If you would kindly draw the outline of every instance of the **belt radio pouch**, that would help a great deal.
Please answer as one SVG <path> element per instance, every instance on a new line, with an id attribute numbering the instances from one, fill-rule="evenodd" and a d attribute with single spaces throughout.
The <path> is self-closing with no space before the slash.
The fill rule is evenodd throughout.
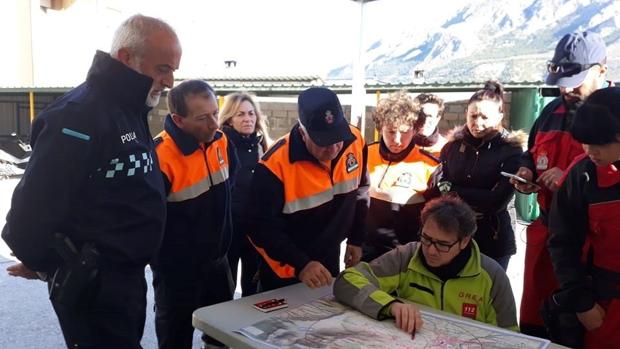
<path id="1" fill-rule="evenodd" d="M 579 349 L 584 347 L 584 341 L 585 329 L 577 317 L 576 313 L 572 310 L 560 305 L 565 303 L 556 301 L 557 293 L 553 293 L 549 298 L 545 299 L 540 310 L 541 315 L 551 341 L 572 348 Z"/>
<path id="2" fill-rule="evenodd" d="M 86 288 L 94 279 L 98 273 L 97 262 L 99 258 L 99 254 L 92 244 L 87 243 L 83 245 L 79 252 L 69 238 L 62 234 L 55 234 L 54 239 L 54 248 L 58 254 L 62 257 L 64 263 L 55 272 L 49 283 L 49 296 L 52 301 L 68 306 L 73 306 L 77 305 L 83 295 Z"/>

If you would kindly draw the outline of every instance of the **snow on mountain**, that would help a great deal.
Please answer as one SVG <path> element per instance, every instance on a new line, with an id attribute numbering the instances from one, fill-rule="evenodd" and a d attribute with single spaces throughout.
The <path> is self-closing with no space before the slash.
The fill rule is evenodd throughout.
<path id="1" fill-rule="evenodd" d="M 610 0 L 515 0 L 508 1 L 489 0 L 470 0 L 460 2 L 461 6 L 448 16 L 446 21 L 432 28 L 417 28 L 413 25 L 399 36 L 377 40 L 366 50 L 366 78 L 375 80 L 398 83 L 412 81 L 414 70 L 424 70 L 425 82 L 434 83 L 457 82 L 479 82 L 492 78 L 504 81 L 543 81 L 545 76 L 545 64 L 553 55 L 553 49 L 560 38 L 568 32 L 590 30 L 601 34 L 608 46 L 608 64 L 610 68 L 610 78 L 617 81 L 620 77 L 620 1 Z M 329 79 L 351 79 L 351 67 L 346 65 L 331 70 L 328 74 Z"/>

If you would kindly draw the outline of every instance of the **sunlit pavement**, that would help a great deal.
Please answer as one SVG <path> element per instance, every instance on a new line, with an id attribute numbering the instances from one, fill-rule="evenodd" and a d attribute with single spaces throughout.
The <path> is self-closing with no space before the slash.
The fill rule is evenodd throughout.
<path id="1" fill-rule="evenodd" d="M 42 282 L 10 277 L 5 271 L 6 267 L 14 263 L 7 246 L 0 239 L 0 348 L 14 349 L 12 348 L 54 349 L 64 347 L 64 343 L 58 323 L 50 303 L 47 298 L 46 284 Z M 517 308 L 517 314 L 520 302 L 522 289 L 525 240 L 525 225 L 519 225 L 516 233 L 518 253 L 510 261 L 508 273 L 516 300 Z M 146 349 L 157 348 L 154 327 L 153 294 L 151 283 L 152 276 L 150 269 L 146 268 L 146 275 L 149 287 L 148 292 L 147 320 L 142 345 Z M 13 190 L 18 181 L 17 179 L 0 180 L 0 224 L 4 226 L 5 218 L 8 211 Z M 195 331 L 193 348 L 200 348 L 199 334 Z"/>
<path id="2" fill-rule="evenodd" d="M 0 238 L 0 348 L 13 349 L 54 349 L 66 347 L 64 342 L 56 316 L 48 299 L 46 282 L 27 280 L 8 276 L 5 269 L 14 262 L 10 254 L 10 250 Z M 147 298 L 147 317 L 142 345 L 146 349 L 157 348 L 157 343 L 154 326 L 152 275 L 150 270 L 147 266 L 145 273 L 149 287 Z M 6 214 L 10 206 L 10 199 L 18 179 L 11 179 L 7 180 L 0 180 L 0 225 L 4 226 Z M 195 331 L 193 348 L 200 348 L 200 335 Z"/>

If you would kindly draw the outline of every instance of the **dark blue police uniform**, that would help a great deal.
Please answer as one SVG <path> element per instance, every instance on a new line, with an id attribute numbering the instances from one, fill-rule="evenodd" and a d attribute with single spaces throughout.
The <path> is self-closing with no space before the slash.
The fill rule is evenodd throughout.
<path id="1" fill-rule="evenodd" d="M 78 292 L 79 298 L 73 303 L 51 297 L 68 347 L 139 348 L 144 326 L 146 305 L 146 286 L 144 268 L 160 245 L 166 214 L 164 187 L 147 121 L 148 108 L 144 105 L 153 80 L 136 72 L 103 52 L 97 52 L 85 82 L 55 101 L 38 116 L 32 127 L 33 153 L 28 167 L 13 195 L 12 204 L 2 236 L 18 258 L 30 269 L 52 274 L 67 266 L 67 261 L 59 255 L 54 234 L 61 233 L 67 236 L 79 251 L 89 245 L 99 254 L 95 266 L 97 273 Z"/>

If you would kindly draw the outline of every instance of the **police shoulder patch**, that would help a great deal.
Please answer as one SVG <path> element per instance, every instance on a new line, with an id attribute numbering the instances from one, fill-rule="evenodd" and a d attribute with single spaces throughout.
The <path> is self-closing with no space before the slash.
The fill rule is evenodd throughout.
<path id="1" fill-rule="evenodd" d="M 270 147 L 267 151 L 262 157 L 262 160 L 265 161 L 269 159 L 274 152 L 286 144 L 286 139 L 284 138 L 282 138 Z"/>
<path id="2" fill-rule="evenodd" d="M 350 173 L 359 167 L 359 163 L 357 159 L 355 157 L 353 153 L 348 153 L 346 157 L 346 169 L 347 173 Z"/>

